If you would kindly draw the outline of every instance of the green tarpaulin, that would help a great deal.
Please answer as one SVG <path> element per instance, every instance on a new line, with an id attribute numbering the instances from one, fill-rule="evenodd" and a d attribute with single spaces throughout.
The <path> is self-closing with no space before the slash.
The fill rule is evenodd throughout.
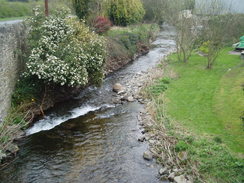
<path id="1" fill-rule="evenodd" d="M 237 46 L 236 49 L 243 49 L 244 51 L 244 36 L 240 37 L 240 42 Z"/>

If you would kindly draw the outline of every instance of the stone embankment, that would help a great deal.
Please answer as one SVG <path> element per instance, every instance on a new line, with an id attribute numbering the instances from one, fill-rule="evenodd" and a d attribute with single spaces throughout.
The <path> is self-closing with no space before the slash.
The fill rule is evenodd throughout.
<path id="1" fill-rule="evenodd" d="M 23 67 L 23 61 L 20 56 L 20 54 L 24 48 L 25 46 L 26 28 L 23 23 L 19 22 L 15 22 L 13 23 L 1 23 L 0 26 L 0 120 L 2 120 L 6 115 L 11 103 L 11 96 L 16 82 L 20 72 Z"/>

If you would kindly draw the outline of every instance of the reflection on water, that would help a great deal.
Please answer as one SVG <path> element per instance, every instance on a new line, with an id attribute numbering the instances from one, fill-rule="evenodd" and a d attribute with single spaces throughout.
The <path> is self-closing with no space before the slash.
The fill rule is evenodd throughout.
<path id="1" fill-rule="evenodd" d="M 142 154 L 147 148 L 147 144 L 138 142 L 137 138 L 140 134 L 137 116 L 140 111 L 143 110 L 143 106 L 137 102 L 129 103 L 122 105 L 114 105 L 112 101 L 114 95 L 111 89 L 113 84 L 117 82 L 124 84 L 130 79 L 132 75 L 139 72 L 143 72 L 157 64 L 160 58 L 168 53 L 174 46 L 174 41 L 172 41 L 172 30 L 168 28 L 160 34 L 154 44 L 158 46 L 149 52 L 149 54 L 140 58 L 131 64 L 107 78 L 101 88 L 97 88 L 91 87 L 84 90 L 78 98 L 55 107 L 46 118 L 37 122 L 34 126 L 27 130 L 28 135 L 20 144 L 20 152 L 15 161 L 3 170 L 0 171 L 0 183 L 7 183 L 86 183 L 155 183 L 160 182 L 157 178 L 157 167 L 155 162 L 148 162 L 142 159 Z"/>

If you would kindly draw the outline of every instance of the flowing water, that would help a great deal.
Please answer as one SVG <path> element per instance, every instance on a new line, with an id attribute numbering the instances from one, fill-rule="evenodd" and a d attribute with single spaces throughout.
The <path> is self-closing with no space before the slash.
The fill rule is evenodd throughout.
<path id="1" fill-rule="evenodd" d="M 53 110 L 48 113 L 47 117 L 37 122 L 30 128 L 26 132 L 27 136 L 19 143 L 20 151 L 15 160 L 6 167 L 0 171 L 0 182 L 3 183 L 156 183 L 161 181 L 157 178 L 158 168 L 154 161 L 145 161 L 142 157 L 143 152 L 147 150 L 148 146 L 147 143 L 141 143 L 136 140 L 140 135 L 140 128 L 137 117 L 140 111 L 144 111 L 144 106 L 136 102 L 121 104 L 114 104 L 113 99 L 116 95 L 111 91 L 112 85 L 118 82 L 126 86 L 126 82 L 136 74 L 145 72 L 149 69 L 156 66 L 160 59 L 173 50 L 175 44 L 173 40 L 173 31 L 171 27 L 165 26 L 163 30 L 154 43 L 155 47 L 146 55 L 139 58 L 119 71 L 106 78 L 101 88 L 91 87 L 86 89 L 76 98 L 65 103 L 57 105 Z"/>

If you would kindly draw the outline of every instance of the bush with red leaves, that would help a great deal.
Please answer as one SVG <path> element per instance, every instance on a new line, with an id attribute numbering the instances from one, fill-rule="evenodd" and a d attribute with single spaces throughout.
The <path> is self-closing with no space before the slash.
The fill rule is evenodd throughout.
<path id="1" fill-rule="evenodd" d="M 99 17 L 96 17 L 93 23 L 93 27 L 94 27 L 96 32 L 99 34 L 103 33 L 109 30 L 112 25 L 111 21 L 107 18 L 102 16 L 97 16 Z"/>

